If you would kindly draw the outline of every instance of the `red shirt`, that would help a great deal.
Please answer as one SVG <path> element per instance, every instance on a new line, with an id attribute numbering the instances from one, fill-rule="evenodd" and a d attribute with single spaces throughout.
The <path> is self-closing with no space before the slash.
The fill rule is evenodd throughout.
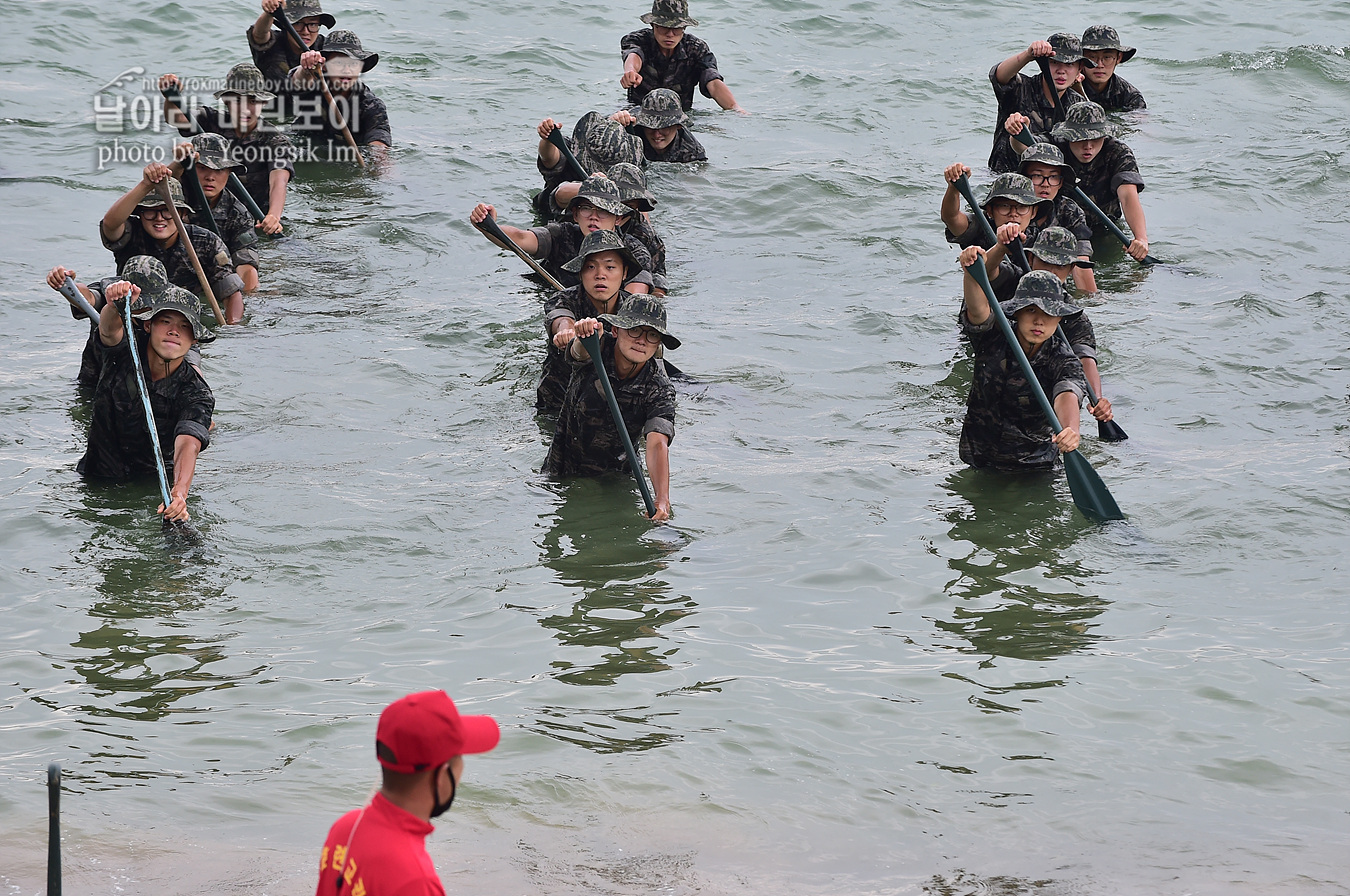
<path id="1" fill-rule="evenodd" d="M 396 806 L 378 792 L 366 808 L 345 813 L 331 828 L 322 851 L 316 896 L 444 896 L 444 890 L 424 846 L 425 837 L 434 830 L 432 825 Z M 343 880 L 339 891 L 339 873 Z"/>

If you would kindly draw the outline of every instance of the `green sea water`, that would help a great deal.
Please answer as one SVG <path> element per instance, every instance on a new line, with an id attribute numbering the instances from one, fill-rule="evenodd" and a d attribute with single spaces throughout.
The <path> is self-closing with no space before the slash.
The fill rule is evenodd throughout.
<path id="1" fill-rule="evenodd" d="M 42 279 L 58 263 L 91 280 L 113 273 L 96 221 L 139 176 L 139 164 L 99 164 L 98 89 L 130 68 L 216 78 L 242 59 L 255 4 L 8 2 L 0 75 L 0 873 L 4 892 L 37 894 L 44 884 L 46 763 L 64 764 L 65 879 L 71 893 L 309 893 L 327 825 L 367 798 L 377 779 L 371 741 L 379 708 L 408 691 L 440 687 L 504 727 L 499 749 L 470 759 L 460 798 L 427 843 L 448 890 L 527 893 L 1340 894 L 1350 889 L 1347 523 L 1350 518 L 1350 276 L 1346 272 L 1348 9 L 1341 3 L 1211 2 L 1162 10 L 1114 1 L 1055 5 L 695 0 L 693 10 L 748 118 L 698 100 L 693 123 L 711 161 L 653 170 L 657 225 L 669 245 L 671 327 L 685 343 L 671 358 L 704 385 L 683 388 L 672 461 L 673 526 L 652 529 L 625 479 L 556 484 L 537 474 L 549 440 L 531 413 L 541 342 L 541 293 L 466 221 L 474 202 L 492 202 L 505 222 L 528 225 L 537 121 L 618 108 L 619 39 L 647 9 L 592 2 L 516 8 L 423 2 L 325 6 L 382 58 L 367 80 L 389 106 L 397 147 L 382 177 L 302 164 L 246 326 L 225 331 L 204 353 L 219 429 L 199 465 L 191 507 L 202 544 L 164 539 L 153 483 L 91 490 L 74 473 L 90 414 L 73 385 L 85 332 Z M 955 454 L 970 370 L 954 324 L 961 281 L 937 214 L 945 165 L 965 160 L 983 183 L 995 109 L 987 69 L 1036 38 L 1098 23 L 1111 23 L 1140 54 L 1120 71 L 1148 96 L 1149 112 L 1120 121 L 1144 173 L 1151 253 L 1189 269 L 1142 269 L 1104 242 L 1092 299 L 1105 387 L 1130 441 L 1103 444 L 1085 415 L 1084 450 L 1129 518 L 1093 526 L 1074 510 L 1064 479 L 1014 482 L 964 469 Z"/>

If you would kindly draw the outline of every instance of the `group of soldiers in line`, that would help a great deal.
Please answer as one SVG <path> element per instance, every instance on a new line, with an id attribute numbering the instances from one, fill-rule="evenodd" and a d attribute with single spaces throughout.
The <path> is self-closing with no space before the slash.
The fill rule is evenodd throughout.
<path id="1" fill-rule="evenodd" d="M 218 105 L 198 107 L 183 100 L 181 79 L 172 73 L 161 76 L 165 120 L 188 140 L 176 146 L 173 164 L 153 162 L 145 167 L 140 181 L 112 204 L 99 223 L 100 238 L 117 265 L 115 275 L 74 285 L 95 313 L 77 381 L 93 393 L 93 420 L 79 472 L 93 480 L 120 481 L 155 474 L 154 448 L 137 391 L 129 378 L 132 351 L 139 352 L 171 499 L 158 509 L 166 520 L 188 520 L 187 501 L 198 453 L 209 445 L 215 399 L 203 375 L 199 346 L 215 337 L 203 323 L 202 298 L 209 298 L 217 324 L 238 324 L 244 317 L 244 297 L 258 288 L 260 275 L 259 234 L 278 236 L 296 159 L 382 165 L 392 141 L 386 107 L 361 78 L 380 61 L 350 30 L 319 31 L 337 24 L 316 0 L 261 0 L 261 13 L 245 34 L 253 60 L 232 66 L 215 96 Z M 59 291 L 76 271 L 59 265 L 48 274 L 48 284 Z M 140 328 L 125 329 L 122 304 L 129 301 Z M 87 314 L 72 306 L 78 320 Z"/>
<path id="2" fill-rule="evenodd" d="M 1142 94 L 1116 73 L 1116 67 L 1136 55 L 1109 26 L 1092 26 L 1082 36 L 1059 32 L 998 63 L 988 72 L 999 107 L 989 166 L 995 174 L 977 209 L 963 210 L 960 192 L 972 170 L 959 162 L 945 168 L 946 189 L 940 210 L 948 241 L 962 247 L 959 260 L 963 273 L 962 332 L 971 341 L 975 365 L 959 447 L 961 460 L 973 466 L 1008 472 L 1052 471 L 1079 443 L 1079 410 L 1085 395 L 1097 396 L 1089 410 L 1098 421 L 1112 421 L 1111 402 L 1102 394 L 1095 333 L 1087 314 L 1071 300 L 1067 281 L 1086 294 L 1097 291 L 1092 259 L 1094 234 L 1123 216 L 1131 234 L 1125 253 L 1141 263 L 1148 257 L 1148 239 L 1140 194 L 1145 187 L 1132 150 L 1115 136 L 1107 114 L 1145 109 Z M 1055 433 L 1033 399 L 1033 391 L 997 326 L 986 294 L 969 269 L 981 262 L 995 294 L 1056 413 L 1061 428 Z M 1022 69 L 1035 60 L 1043 73 L 1024 75 Z"/>

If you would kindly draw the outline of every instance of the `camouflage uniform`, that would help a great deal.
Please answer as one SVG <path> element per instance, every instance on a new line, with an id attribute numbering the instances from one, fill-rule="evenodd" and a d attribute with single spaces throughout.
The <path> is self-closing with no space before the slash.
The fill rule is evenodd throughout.
<path id="1" fill-rule="evenodd" d="M 556 292 L 546 300 L 544 325 L 547 347 L 547 351 L 536 392 L 536 412 L 548 416 L 556 416 L 563 405 L 573 370 L 565 349 L 559 349 L 553 344 L 550 330 L 552 322 L 560 318 L 569 318 L 573 321 L 596 316 L 597 311 L 580 283 L 560 292 Z M 619 305 L 627 298 L 628 294 L 621 291 L 616 298 Z"/>
<path id="2" fill-rule="evenodd" d="M 1141 92 L 1117 74 L 1113 74 L 1102 91 L 1097 91 L 1089 81 L 1085 80 L 1079 84 L 1087 99 L 1097 103 L 1109 112 L 1118 112 L 1142 110 L 1146 108 L 1146 102 Z"/>
<path id="3" fill-rule="evenodd" d="M 392 147 L 390 123 L 385 105 L 363 81 L 358 81 L 349 95 L 334 95 L 335 105 L 357 145 L 361 147 L 376 142 Z M 335 123 L 335 119 L 321 90 L 314 87 L 302 87 L 296 84 L 297 104 L 300 108 L 292 129 L 308 137 L 312 146 L 326 144 L 326 161 L 342 158 L 348 150 L 342 131 Z M 369 72 L 379 62 L 379 54 L 364 50 L 356 34 L 347 29 L 329 32 L 322 51 L 325 59 L 340 55 L 364 62 L 363 72 Z"/>
<path id="4" fill-rule="evenodd" d="M 1036 197 L 1031 180 L 1018 172 L 1007 172 L 997 176 L 986 191 L 985 197 L 981 203 L 981 211 L 988 217 L 987 206 L 995 199 L 1008 199 L 1022 205 L 1034 207 L 1033 217 L 1023 232 L 1024 241 L 1032 243 L 1044 227 L 1050 226 L 1055 214 L 1053 201 Z M 949 228 L 943 229 L 946 241 L 962 248 L 977 245 L 987 250 L 994 247 L 994 239 L 985 234 L 973 211 L 968 213 L 969 223 L 967 229 L 958 237 Z"/>
<path id="5" fill-rule="evenodd" d="M 1086 167 L 1072 155 L 1067 141 L 1055 140 L 1056 144 L 1060 146 L 1075 173 L 1079 187 L 1103 212 L 1114 219 L 1119 219 L 1123 215 L 1116 189 L 1123 184 L 1134 184 L 1142 194 L 1145 186 L 1134 155 L 1127 145 L 1113 137 L 1107 136 L 1101 150 Z M 1095 230 L 1100 229 L 1100 222 L 1095 218 L 1090 222 Z"/>
<path id="6" fill-rule="evenodd" d="M 640 242 L 650 255 L 651 285 L 653 289 L 668 290 L 666 265 L 666 247 L 663 240 L 648 219 L 639 212 L 634 212 L 620 229 L 621 233 Z"/>
<path id="7" fill-rule="evenodd" d="M 1054 434 L 1021 368 L 993 316 L 980 325 L 971 325 L 963 310 L 961 317 L 963 331 L 970 339 L 974 352 L 974 371 L 959 446 L 960 459 L 971 466 L 1007 472 L 1034 472 L 1054 470 L 1062 463 L 1059 450 L 1050 440 Z M 1052 404 L 1057 396 L 1067 391 L 1075 395 L 1080 403 L 1087 390 L 1081 363 L 1061 340 L 1053 338 L 1044 342 L 1029 360 L 1037 379 Z M 1007 303 L 1005 311 L 1018 305 L 1016 301 Z M 1034 276 L 1056 280 L 1049 273 Z M 1015 326 L 1012 313 L 1008 314 L 1011 323 Z"/>
<path id="8" fill-rule="evenodd" d="M 636 52 L 642 60 L 640 71 L 642 83 L 627 90 L 628 103 L 638 105 L 650 91 L 659 88 L 670 88 L 679 96 L 682 108 L 687 111 L 692 107 L 695 86 L 706 97 L 712 98 L 707 85 L 716 80 L 724 80 L 718 68 L 716 57 L 704 41 L 686 33 L 676 46 L 671 57 L 663 57 L 651 27 L 627 34 L 621 40 L 621 60 Z"/>
<path id="9" fill-rule="evenodd" d="M 1033 243 L 1025 250 L 1028 255 L 1036 255 L 1044 262 L 1060 265 L 1074 264 L 1079 258 L 1074 235 L 1064 228 L 1043 232 L 1043 240 Z M 1094 328 L 1085 310 L 1078 310 L 1062 317 L 1061 324 L 1077 358 L 1096 360 L 1097 345 Z M 1000 264 L 1000 268 L 992 282 L 996 297 L 1001 302 L 1009 301 L 1014 296 L 1018 282 L 1028 271 L 1020 266 L 1013 258 L 1009 257 Z M 1064 304 L 1073 305 L 1066 287 L 1062 285 L 1059 298 Z"/>
<path id="10" fill-rule="evenodd" d="M 119 271 L 131 257 L 143 255 L 155 257 L 165 265 L 170 283 L 190 291 L 201 289 L 198 278 L 180 238 L 166 250 L 146 234 L 138 216 L 128 217 L 122 237 L 116 241 L 109 241 L 100 228 L 100 236 L 105 247 L 112 251 Z M 243 290 L 243 282 L 234 269 L 228 250 L 220 237 L 205 228 L 190 224 L 184 224 L 213 293 L 222 301 L 228 296 Z"/>
<path id="11" fill-rule="evenodd" d="M 626 454 L 601 385 L 590 360 L 583 362 L 571 360 L 573 371 L 543 470 L 551 476 L 593 476 L 611 472 L 629 472 Z M 605 334 L 601 339 L 601 356 L 630 438 L 638 451 L 648 432 L 660 432 L 673 442 L 676 406 L 674 389 L 662 366 L 653 360 L 646 363 L 636 375 L 626 380 L 618 379 L 614 363 L 615 339 Z"/>
<path id="12" fill-rule="evenodd" d="M 1019 72 L 1006 84 L 1000 84 L 997 79 L 998 63 L 988 71 L 998 105 L 993 147 L 987 164 L 996 173 L 1018 170 L 1020 159 L 1003 124 L 1012 113 L 1021 113 L 1031 120 L 1028 126 L 1039 139 L 1046 139 L 1052 127 L 1062 119 L 1053 101 L 1045 97 L 1042 75 L 1029 76 Z M 1079 39 L 1071 34 L 1057 33 L 1048 40 L 1056 50 L 1055 60 L 1066 62 L 1082 59 Z M 1075 91 L 1069 88 L 1061 98 L 1066 109 L 1085 100 Z"/>
<path id="13" fill-rule="evenodd" d="M 385 104 L 369 88 L 364 82 L 358 82 L 350 96 L 334 95 L 334 100 L 359 147 L 378 141 L 388 146 L 393 144 L 389 119 Z M 318 161 L 328 161 L 342 158 L 342 152 L 334 147 L 346 148 L 347 144 L 341 130 L 334 126 L 330 111 L 321 92 L 312 90 L 297 90 L 297 105 L 301 107 L 292 126 L 292 132 L 308 138 L 313 147 L 327 145 L 326 152 L 318 151 Z"/>
<path id="14" fill-rule="evenodd" d="M 269 211 L 270 197 L 270 175 L 273 170 L 285 170 L 293 181 L 295 176 L 294 161 L 296 150 L 289 137 L 263 120 L 249 135 L 239 138 L 224 109 L 204 107 L 197 113 L 196 124 L 202 132 L 220 134 L 229 141 L 231 156 L 240 162 L 239 178 L 265 215 Z M 183 136 L 191 136 L 192 130 L 189 126 L 179 129 Z"/>
<path id="15" fill-rule="evenodd" d="M 252 24 L 245 32 L 253 61 L 262 74 L 269 90 L 278 95 L 277 105 L 279 121 L 289 121 L 296 114 L 294 106 L 294 87 L 290 80 L 290 71 L 300 65 L 300 53 L 294 49 L 284 33 L 278 28 L 272 30 L 264 43 L 255 42 Z M 319 3 L 291 0 L 285 11 L 289 20 L 293 23 L 302 19 L 316 16 L 321 19 L 321 26 L 332 29 L 336 23 L 334 17 L 323 12 Z M 317 34 L 311 47 L 314 51 L 322 51 L 325 39 L 324 34 Z"/>
<path id="16" fill-rule="evenodd" d="M 575 125 L 571 137 L 564 136 L 564 141 L 583 169 L 590 174 L 607 173 L 613 165 L 624 161 L 643 169 L 647 166 L 642 139 L 629 134 L 619 125 L 592 111 L 583 116 Z M 537 168 L 544 179 L 544 188 L 532 200 L 536 211 L 545 222 L 564 217 L 552 201 L 553 194 L 560 184 L 577 181 L 577 174 L 563 154 L 556 165 L 545 166 L 541 157 L 536 159 Z"/>
<path id="17" fill-rule="evenodd" d="M 143 370 L 148 366 L 148 335 L 139 327 L 132 327 L 117 345 L 109 347 L 96 337 L 92 346 L 98 369 L 87 448 L 77 467 L 78 473 L 93 479 L 123 481 L 157 472 L 130 350 L 140 352 Z M 172 482 L 174 443 L 179 434 L 196 438 L 204 451 L 210 443 L 210 427 L 215 401 L 208 385 L 187 357 L 174 372 L 156 381 L 147 376 L 146 384 L 166 473 Z M 166 284 L 163 268 L 152 259 L 140 257 L 128 265 L 127 279 L 141 287 L 140 312 L 132 311 L 135 318 L 146 321 L 165 308 L 179 311 L 189 318 L 195 338 L 208 341 L 214 338 L 198 320 L 194 295 Z"/>
<path id="18" fill-rule="evenodd" d="M 253 216 L 244 204 L 228 190 L 223 190 L 211 212 L 221 238 L 230 253 L 232 263 L 236 268 L 242 264 L 260 268 L 257 233 Z"/>

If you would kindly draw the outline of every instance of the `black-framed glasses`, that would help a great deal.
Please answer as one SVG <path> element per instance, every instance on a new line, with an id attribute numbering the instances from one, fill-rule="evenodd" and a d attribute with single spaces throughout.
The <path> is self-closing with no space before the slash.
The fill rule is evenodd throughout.
<path id="1" fill-rule="evenodd" d="M 1063 175 L 1059 173 L 1051 174 L 1032 174 L 1028 175 L 1034 184 L 1049 185 L 1060 185 L 1063 181 Z"/>
<path id="2" fill-rule="evenodd" d="M 650 327 L 638 327 L 640 328 L 629 329 L 621 328 L 625 334 L 636 342 L 648 342 L 655 343 L 660 341 L 661 335 L 658 331 Z"/>

